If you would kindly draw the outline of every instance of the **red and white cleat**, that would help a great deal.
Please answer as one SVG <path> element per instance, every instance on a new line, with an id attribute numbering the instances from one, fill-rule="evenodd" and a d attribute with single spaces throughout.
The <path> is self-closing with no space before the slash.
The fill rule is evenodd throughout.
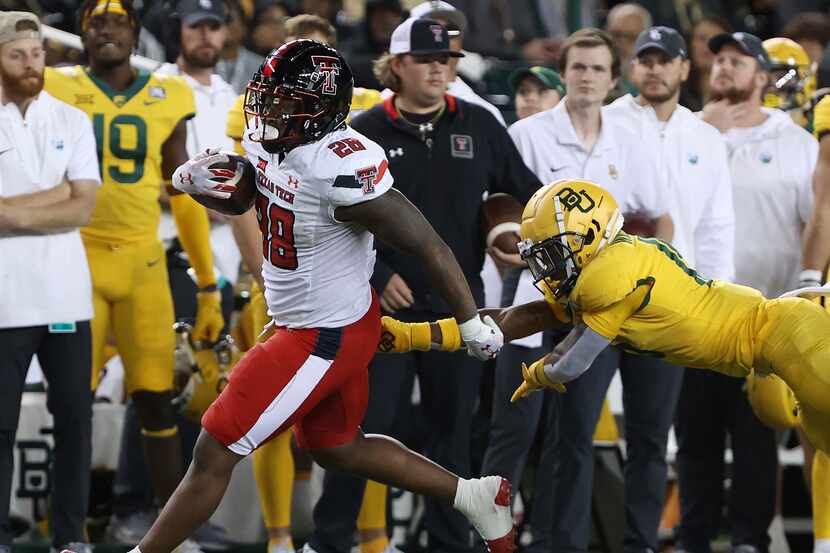
<path id="1" fill-rule="evenodd" d="M 460 478 L 454 504 L 455 508 L 465 515 L 485 541 L 491 553 L 510 553 L 515 551 L 515 532 L 510 507 L 510 498 L 511 485 L 507 479 L 497 476 L 487 476 L 482 478 L 466 480 Z"/>

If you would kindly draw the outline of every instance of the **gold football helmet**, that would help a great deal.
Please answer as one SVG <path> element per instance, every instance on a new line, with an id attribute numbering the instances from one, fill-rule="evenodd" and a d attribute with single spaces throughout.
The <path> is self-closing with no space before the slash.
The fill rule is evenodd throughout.
<path id="1" fill-rule="evenodd" d="M 796 42 L 787 38 L 776 37 L 766 40 L 763 44 L 772 62 L 771 72 L 772 80 L 771 86 L 764 98 L 764 106 L 772 108 L 776 108 L 786 111 L 797 109 L 806 109 L 816 89 L 816 78 L 812 63 L 806 51 Z"/>
<path id="2" fill-rule="evenodd" d="M 554 182 L 543 187 L 534 194 L 525 207 L 520 228 L 521 241 L 519 245 L 520 254 L 527 263 L 534 277 L 535 283 L 542 293 L 549 292 L 557 298 L 565 296 L 571 291 L 582 268 L 594 258 L 622 229 L 623 219 L 617 203 L 610 193 L 597 184 L 586 180 L 568 179 Z"/>
<path id="3" fill-rule="evenodd" d="M 179 322 L 174 325 L 176 341 L 174 381 L 177 394 L 172 403 L 183 415 L 199 423 L 203 414 L 227 384 L 231 369 L 242 356 L 230 335 L 221 336 L 215 344 L 207 347 L 201 344 L 195 344 L 191 339 L 192 327 L 188 324 Z"/>
<path id="4" fill-rule="evenodd" d="M 780 430 L 796 427 L 799 423 L 797 402 L 793 393 L 784 381 L 774 374 L 760 375 L 754 371 L 747 377 L 747 391 L 749 402 L 756 416 L 765 424 L 773 429 Z"/>

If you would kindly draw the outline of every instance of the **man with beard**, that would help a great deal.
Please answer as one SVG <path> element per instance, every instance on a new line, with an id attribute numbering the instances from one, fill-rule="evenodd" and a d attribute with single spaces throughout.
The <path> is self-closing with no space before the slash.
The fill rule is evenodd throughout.
<path id="1" fill-rule="evenodd" d="M 138 414 L 155 499 L 162 505 L 177 486 L 182 474 L 182 452 L 171 400 L 173 383 L 174 319 L 163 244 L 158 239 L 160 185 L 165 184 L 171 192 L 170 205 L 179 230 L 179 237 L 194 269 L 199 290 L 197 294 L 197 313 L 193 339 L 214 341 L 224 325 L 209 241 L 209 225 L 206 210 L 186 195 L 175 195 L 169 181 L 175 168 L 186 161 L 187 120 L 195 114 L 194 96 L 182 78 L 134 70 L 129 64 L 140 26 L 137 13 L 130 0 L 85 0 L 79 11 L 82 42 L 90 65 L 46 70 L 46 89 L 57 98 L 84 110 L 91 119 L 96 136 L 102 184 L 90 224 L 81 231 L 91 270 L 95 316 L 92 321 L 92 386 L 96 386 L 108 335 L 113 335 L 125 368 L 126 386 Z"/>
<path id="2" fill-rule="evenodd" d="M 653 153 L 657 161 L 661 184 L 669 188 L 674 199 L 670 213 L 674 224 L 673 246 L 706 277 L 730 281 L 734 279 L 734 233 L 735 219 L 725 141 L 718 131 L 678 103 L 681 85 L 688 77 L 690 66 L 686 44 L 682 36 L 674 29 L 658 26 L 642 31 L 636 40 L 629 76 L 640 93 L 636 98 L 629 94 L 618 99 L 607 108 L 608 115 L 625 124 L 643 141 L 642 148 Z M 683 379 L 683 368 L 660 361 L 652 361 L 654 368 L 640 378 L 625 380 L 625 397 L 636 393 L 637 402 L 625 401 L 626 437 L 630 456 L 626 466 L 626 502 L 629 521 L 633 519 L 647 546 L 656 551 L 659 521 L 666 484 L 667 466 L 665 460 L 668 432 L 671 427 Z"/>
<path id="3" fill-rule="evenodd" d="M 0 12 L 0 218 L 0 352 L 0 376 L 4 385 L 0 389 L 0 552 L 10 553 L 13 535 L 9 519 L 9 510 L 14 462 L 13 450 L 26 374 L 33 356 L 37 354 L 48 384 L 47 407 L 54 417 L 54 476 L 50 508 L 53 551 L 69 546 L 80 553 L 89 553 L 84 527 L 88 504 L 90 477 L 92 396 L 89 389 L 91 345 L 90 322 L 93 312 L 90 276 L 78 228 L 88 222 L 94 206 L 96 190 L 100 183 L 92 125 L 83 112 L 60 102 L 42 90 L 45 55 L 39 21 L 34 14 L 23 12 Z"/>
<path id="4" fill-rule="evenodd" d="M 225 121 L 230 108 L 237 97 L 232 87 L 215 71 L 227 33 L 228 9 L 223 0 L 181 0 L 176 7 L 176 13 L 167 21 L 175 27 L 169 34 L 179 40 L 179 55 L 176 62 L 162 65 L 156 72 L 182 76 L 194 93 L 196 105 L 196 115 L 188 121 L 187 150 L 191 157 L 209 147 L 233 148 L 232 141 L 225 135 Z"/>
<path id="5" fill-rule="evenodd" d="M 763 107 L 763 93 L 769 83 L 770 59 L 759 38 L 747 33 L 724 33 L 711 38 L 708 46 L 715 56 L 710 79 L 712 99 L 703 109 L 703 120 L 715 126 L 726 140 L 735 212 L 735 282 L 757 288 L 767 297 L 775 297 L 798 286 L 801 263 L 801 233 L 810 216 L 813 202 L 812 177 L 818 154 L 817 142 L 784 112 Z M 675 424 L 678 441 L 677 465 L 680 488 L 681 518 L 676 537 L 679 549 L 695 553 L 710 552 L 710 541 L 717 535 L 722 507 L 725 437 L 728 432 L 733 456 L 729 506 L 732 544 L 738 553 L 767 552 L 769 545 L 768 529 L 774 515 L 776 491 L 777 449 L 773 430 L 763 425 L 753 412 L 744 390 L 745 379 L 701 371 L 686 371 Z M 698 253 L 697 265 L 708 262 Z"/>
<path id="6" fill-rule="evenodd" d="M 157 69 L 157 73 L 182 77 L 192 91 L 196 105 L 195 116 L 187 120 L 187 154 L 193 156 L 209 147 L 231 150 L 234 143 L 225 135 L 224 120 L 236 97 L 235 90 L 214 71 L 227 34 L 228 10 L 224 0 L 181 0 L 167 13 L 165 34 L 179 53 L 175 63 L 168 63 Z M 130 403 L 126 411 L 120 450 L 120 457 L 114 487 L 113 515 L 108 531 L 110 538 L 121 543 L 136 543 L 146 532 L 155 517 L 152 498 L 147 492 L 150 487 L 141 450 L 141 440 L 135 404 Z M 167 208 L 162 211 L 159 235 L 167 250 L 168 270 L 176 320 L 192 321 L 197 309 L 196 284 L 188 273 L 189 263 L 183 257 L 175 220 Z M 239 251 L 233 243 L 230 227 L 214 212 L 211 228 L 211 242 L 214 259 L 221 275 L 224 314 L 226 321 L 230 315 L 233 298 L 232 286 L 236 280 L 240 259 Z M 222 529 L 214 525 L 204 525 L 193 536 L 194 541 L 202 547 L 214 550 L 227 548 L 227 540 Z M 183 417 L 179 417 L 177 423 L 184 441 L 184 451 L 190 451 L 198 433 L 198 425 Z"/>

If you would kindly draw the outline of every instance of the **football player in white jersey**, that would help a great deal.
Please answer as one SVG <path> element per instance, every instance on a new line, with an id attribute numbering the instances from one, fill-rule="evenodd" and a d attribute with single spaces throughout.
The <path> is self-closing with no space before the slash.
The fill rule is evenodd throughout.
<path id="1" fill-rule="evenodd" d="M 496 356 L 504 338 L 491 319 L 480 320 L 469 287 L 451 251 L 414 206 L 393 188 L 383 149 L 346 125 L 354 82 L 349 67 L 337 51 L 316 41 L 294 40 L 269 54 L 249 84 L 246 99 L 247 132 L 242 143 L 257 174 L 256 216 L 260 233 L 254 246 L 262 252 L 262 275 L 269 311 L 276 329 L 272 337 L 251 349 L 236 366 L 228 385 L 202 418 L 204 428 L 194 450 L 193 464 L 151 529 L 132 553 L 169 553 L 212 514 L 221 499 L 236 463 L 270 438 L 293 427 L 299 442 L 323 468 L 341 470 L 418 493 L 445 499 L 466 515 L 495 553 L 514 549 L 508 480 L 496 476 L 464 480 L 383 435 L 364 435 L 359 428 L 367 402 L 368 364 L 382 335 L 378 301 L 368 282 L 374 265 L 373 236 L 420 259 L 460 323 L 456 343 L 465 342 L 469 353 L 484 360 Z M 225 156 L 210 149 L 177 169 L 173 185 L 184 192 L 228 198 L 227 187 L 213 180 L 210 166 Z M 250 212 L 247 221 L 257 225 Z"/>

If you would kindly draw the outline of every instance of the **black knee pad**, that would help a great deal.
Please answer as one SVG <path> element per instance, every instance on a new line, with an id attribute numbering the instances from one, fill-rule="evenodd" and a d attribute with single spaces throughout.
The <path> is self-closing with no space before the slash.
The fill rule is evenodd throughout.
<path id="1" fill-rule="evenodd" d="M 175 429 L 177 424 L 173 407 L 171 402 L 173 397 L 171 390 L 160 392 L 155 392 L 144 390 L 136 390 L 131 396 L 136 409 L 142 430 L 153 434 L 168 431 Z"/>

